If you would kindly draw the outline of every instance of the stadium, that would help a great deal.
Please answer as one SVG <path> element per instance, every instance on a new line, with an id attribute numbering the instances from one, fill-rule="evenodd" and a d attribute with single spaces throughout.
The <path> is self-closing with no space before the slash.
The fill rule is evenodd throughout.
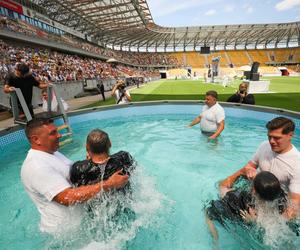
<path id="1" fill-rule="evenodd" d="M 265 124 L 276 116 L 284 116 L 294 120 L 296 127 L 293 144 L 296 148 L 300 148 L 300 22 L 237 24 L 225 24 L 179 27 L 161 26 L 155 22 L 146 0 L 117 0 L 113 1 L 71 0 L 62 1 L 52 0 L 0 0 L 0 157 L 2 164 L 0 171 L 4 181 L 0 189 L 1 232 L 5 232 L 0 242 L 1 248 L 14 249 L 64 248 L 69 249 L 207 249 L 216 247 L 207 229 L 204 210 L 208 201 L 218 197 L 217 183 L 246 163 L 262 141 L 266 139 Z M 86 156 L 85 150 L 86 136 L 92 129 L 99 128 L 108 132 L 113 145 L 112 151 L 124 150 L 130 152 L 139 164 L 136 176 L 132 177 L 132 194 L 130 198 L 119 196 L 102 198 L 100 204 L 90 204 L 89 216 L 71 234 L 67 234 L 68 221 L 54 237 L 39 232 L 39 212 L 26 193 L 20 179 L 20 169 L 30 147 L 24 133 L 24 127 L 34 116 L 53 118 L 62 135 L 60 151 L 74 161 Z M 268 224 L 262 237 L 260 229 L 237 227 L 222 228 L 219 224 L 220 238 L 218 244 L 220 249 L 297 249 L 300 243 L 294 232 L 284 222 L 278 226 Z M 226 117 L 225 130 L 217 141 L 211 141 L 195 128 L 187 129 L 187 125 L 199 114 L 209 91 L 217 91 L 217 99 L 225 109 Z M 48 100 L 44 103 L 39 88 L 33 88 L 31 111 L 23 92 L 17 89 L 9 93 L 5 91 L 6 85 L 10 85 L 10 75 L 26 63 L 37 82 L 47 83 Z M 238 93 L 241 82 L 247 84 L 247 92 L 255 97 L 255 105 L 227 102 L 234 93 Z M 127 104 L 118 105 L 123 96 L 113 98 L 119 81 L 123 83 L 131 97 Z M 56 99 L 57 112 L 51 109 L 53 95 Z M 280 231 L 287 231 L 286 235 L 277 236 Z M 66 112 L 64 107 L 65 101 L 70 109 Z"/>

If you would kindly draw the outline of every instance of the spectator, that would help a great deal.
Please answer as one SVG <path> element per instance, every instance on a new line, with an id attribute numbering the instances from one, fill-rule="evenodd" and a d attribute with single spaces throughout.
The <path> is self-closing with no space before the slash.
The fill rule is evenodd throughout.
<path id="1" fill-rule="evenodd" d="M 235 94 L 228 98 L 227 102 L 241 103 L 246 104 L 250 104 L 254 105 L 255 104 L 255 100 L 253 94 L 248 94 L 248 84 L 244 82 L 239 85 L 239 89 Z"/>
<path id="2" fill-rule="evenodd" d="M 129 92 L 126 88 L 125 84 L 123 80 L 118 80 L 116 84 L 113 88 L 112 92 L 112 96 L 115 96 L 116 102 L 116 104 L 125 104 L 131 102 L 131 100 L 132 100 Z"/>
<path id="3" fill-rule="evenodd" d="M 105 91 L 103 82 L 101 80 L 101 83 L 98 83 L 97 86 L 98 90 L 102 96 L 102 100 L 105 101 Z"/>

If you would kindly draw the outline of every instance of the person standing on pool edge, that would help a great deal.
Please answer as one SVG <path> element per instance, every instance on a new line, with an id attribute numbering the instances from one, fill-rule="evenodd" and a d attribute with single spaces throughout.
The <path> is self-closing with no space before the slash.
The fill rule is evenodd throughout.
<path id="1" fill-rule="evenodd" d="M 48 84 L 41 81 L 35 78 L 30 70 L 28 65 L 24 63 L 21 63 L 16 66 L 15 73 L 11 73 L 8 77 L 3 89 L 4 93 L 8 94 L 15 91 L 15 88 L 20 88 L 21 91 L 23 95 L 25 101 L 28 107 L 30 113 L 33 118 L 35 116 L 34 115 L 32 103 L 33 87 L 37 87 L 41 89 L 46 89 L 48 85 Z M 18 118 L 22 118 L 24 112 L 18 99 L 18 106 L 21 113 L 22 115 Z"/>
<path id="2" fill-rule="evenodd" d="M 59 139 L 61 136 L 58 132 L 56 127 L 51 119 L 43 118 L 35 118 L 27 123 L 25 130 L 26 135 L 31 145 L 31 147 L 23 164 L 21 170 L 21 179 L 26 191 L 36 206 L 41 215 L 40 230 L 47 233 L 56 234 L 79 225 L 84 212 L 81 204 L 92 198 L 102 191 L 107 191 L 113 189 L 118 189 L 124 187 L 128 181 L 128 175 L 123 175 L 119 170 L 106 180 L 95 184 L 77 187 L 73 187 L 71 183 L 69 174 L 72 163 L 73 162 L 57 151 L 59 147 Z"/>
<path id="3" fill-rule="evenodd" d="M 200 128 L 202 133 L 209 135 L 209 139 L 214 139 L 218 137 L 224 129 L 225 125 L 225 112 L 223 108 L 221 107 L 217 101 L 218 95 L 216 91 L 211 90 L 211 91 L 206 92 L 205 101 L 205 105 L 203 106 L 202 113 L 193 120 L 187 127 L 191 127 L 199 123 L 200 123 Z"/>

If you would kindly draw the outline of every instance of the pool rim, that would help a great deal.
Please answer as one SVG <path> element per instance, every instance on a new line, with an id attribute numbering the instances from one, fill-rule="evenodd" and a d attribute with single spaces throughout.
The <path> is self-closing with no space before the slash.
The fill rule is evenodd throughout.
<path id="1" fill-rule="evenodd" d="M 88 113 L 92 113 L 102 111 L 121 109 L 131 107 L 147 106 L 166 105 L 201 105 L 205 104 L 203 100 L 160 100 L 158 101 L 132 102 L 127 104 L 117 104 L 80 109 L 68 112 L 67 114 L 69 118 L 70 117 L 84 114 Z M 236 103 L 218 102 L 222 107 L 228 107 L 232 108 L 249 110 L 254 111 L 263 112 L 280 115 L 286 115 L 296 119 L 300 119 L 300 112 L 293 111 L 280 108 L 276 108 L 256 105 L 252 105 Z M 4 129 L 0 131 L 0 137 L 4 136 L 17 131 L 22 130 L 24 126 L 20 125 L 12 125 L 12 126 Z"/>

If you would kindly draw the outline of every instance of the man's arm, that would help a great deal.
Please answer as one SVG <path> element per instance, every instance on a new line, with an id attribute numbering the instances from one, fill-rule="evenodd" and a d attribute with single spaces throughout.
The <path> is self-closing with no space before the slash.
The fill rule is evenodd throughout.
<path id="1" fill-rule="evenodd" d="M 116 94 L 115 93 L 117 89 L 121 84 L 117 83 L 118 84 L 115 84 L 112 90 L 112 96 Z"/>
<path id="2" fill-rule="evenodd" d="M 235 182 L 240 176 L 244 176 L 248 178 L 252 178 L 255 176 L 257 167 L 253 162 L 249 161 L 245 166 L 237 171 L 233 174 L 222 181 L 220 182 L 219 186 L 221 197 L 223 197 L 232 187 Z"/>
<path id="3" fill-rule="evenodd" d="M 246 104 L 250 104 L 254 105 L 255 103 L 254 95 L 250 94 L 248 94 L 244 99 L 244 103 Z"/>
<path id="4" fill-rule="evenodd" d="M 224 129 L 225 125 L 225 121 L 223 119 L 218 125 L 218 127 L 216 131 L 213 135 L 208 138 L 210 139 L 214 139 L 218 137 Z"/>
<path id="5" fill-rule="evenodd" d="M 300 174 L 299 161 L 298 161 L 294 163 L 295 165 L 296 166 L 289 184 L 288 189 L 289 187 L 288 202 L 289 200 L 288 206 L 285 212 L 283 213 L 285 217 L 289 219 L 293 219 L 299 216 L 300 214 Z"/>
<path id="6" fill-rule="evenodd" d="M 218 232 L 216 226 L 215 226 L 213 221 L 211 220 L 207 214 L 206 212 L 205 218 L 208 228 L 214 240 L 218 240 L 219 238 Z"/>
<path id="7" fill-rule="evenodd" d="M 201 115 L 200 115 L 194 119 L 188 126 L 189 127 L 191 127 L 199 123 L 200 123 L 201 119 Z"/>
<path id="8" fill-rule="evenodd" d="M 129 102 L 133 101 L 132 100 L 131 96 L 130 95 L 127 91 L 127 89 L 124 93 L 124 94 Z"/>
<path id="9" fill-rule="evenodd" d="M 122 175 L 122 170 L 119 170 L 108 179 L 109 180 L 104 181 L 91 185 L 82 186 L 75 188 L 68 188 L 56 195 L 53 199 L 55 201 L 63 205 L 68 206 L 72 205 L 76 203 L 81 203 L 86 201 L 92 198 L 98 193 L 102 190 L 106 191 L 110 189 L 117 188 L 117 189 L 123 187 L 128 181 L 128 175 Z"/>
<path id="10" fill-rule="evenodd" d="M 231 102 L 238 103 L 240 99 L 240 95 L 239 97 L 238 93 L 236 93 L 234 94 L 227 99 L 227 102 Z"/>
<path id="11" fill-rule="evenodd" d="M 294 219 L 298 217 L 300 213 L 300 194 L 296 193 L 290 192 L 288 197 L 289 199 L 289 205 L 283 214 L 283 216 L 287 218 L 288 219 Z"/>

